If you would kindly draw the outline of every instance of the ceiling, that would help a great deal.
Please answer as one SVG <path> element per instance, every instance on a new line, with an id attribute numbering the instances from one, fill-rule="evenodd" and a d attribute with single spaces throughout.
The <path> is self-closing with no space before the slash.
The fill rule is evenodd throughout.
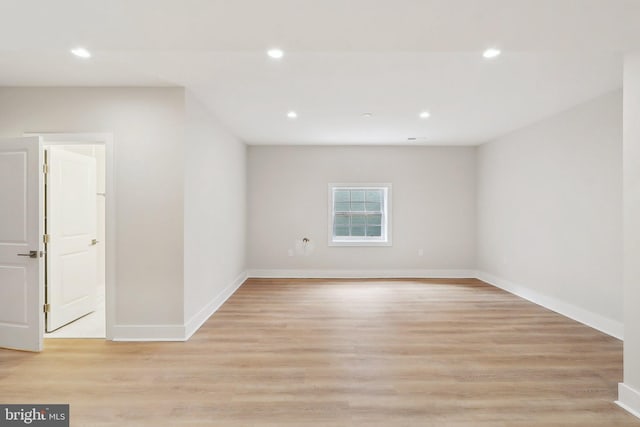
<path id="1" fill-rule="evenodd" d="M 640 49 L 640 0 L 177 0 L 0 0 L 0 86 L 183 86 L 194 92 L 235 135 L 250 144 L 411 144 L 464 145 L 481 143 L 621 87 L 623 53 Z M 94 56 L 87 61 L 69 55 L 69 49 L 79 45 L 89 48 Z M 482 58 L 482 50 L 495 45 L 504 53 L 493 61 Z M 286 52 L 280 61 L 266 56 L 266 49 L 278 46 Z M 298 119 L 288 119 L 285 113 L 295 109 Z M 417 117 L 425 109 L 432 114 L 427 120 Z"/>

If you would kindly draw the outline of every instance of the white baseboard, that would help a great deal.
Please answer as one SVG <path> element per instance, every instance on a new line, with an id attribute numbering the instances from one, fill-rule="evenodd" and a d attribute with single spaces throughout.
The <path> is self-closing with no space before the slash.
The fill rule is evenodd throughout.
<path id="1" fill-rule="evenodd" d="M 174 325 L 114 325 L 112 329 L 113 335 L 113 341 L 185 341 L 184 325 L 176 324 Z"/>
<path id="2" fill-rule="evenodd" d="M 619 383 L 618 393 L 618 399 L 615 403 L 636 417 L 640 418 L 640 391 L 637 390 L 623 383 Z"/>
<path id="3" fill-rule="evenodd" d="M 624 327 L 623 323 L 589 311 L 555 298 L 536 292 L 525 286 L 520 285 L 482 271 L 477 271 L 475 277 L 485 282 L 546 308 L 584 324 L 621 340 L 623 339 Z"/>
<path id="4" fill-rule="evenodd" d="M 187 341 L 200 327 L 242 284 L 247 279 L 247 272 L 243 272 L 217 296 L 208 303 L 183 325 L 178 324 L 174 325 L 115 325 L 113 328 L 113 341 Z"/>
<path id="5" fill-rule="evenodd" d="M 619 339 L 623 339 L 624 324 L 546 295 L 541 294 L 530 289 L 482 271 L 463 269 L 432 269 L 374 270 L 329 270 L 307 269 L 253 269 L 242 273 L 217 296 L 209 302 L 183 325 L 113 325 L 113 341 L 187 341 L 221 305 L 249 278 L 364 278 L 476 278 L 518 296 Z"/>
<path id="6" fill-rule="evenodd" d="M 248 278 L 336 278 L 361 278 L 365 279 L 370 278 L 475 278 L 475 270 L 455 269 L 436 269 L 432 270 L 414 269 L 390 270 L 330 270 L 308 269 L 253 269 L 248 271 Z"/>
<path id="7" fill-rule="evenodd" d="M 246 271 L 243 272 L 217 296 L 208 303 L 198 312 L 187 321 L 185 325 L 185 340 L 187 340 L 207 321 L 210 316 L 214 314 L 239 287 L 244 283 L 248 276 Z"/>

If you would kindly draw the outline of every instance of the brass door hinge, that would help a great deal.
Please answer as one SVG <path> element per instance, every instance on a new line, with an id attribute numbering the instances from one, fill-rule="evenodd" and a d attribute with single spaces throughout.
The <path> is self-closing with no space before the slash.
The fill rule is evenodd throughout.
<path id="1" fill-rule="evenodd" d="M 46 303 L 48 304 L 44 304 L 43 309 L 44 313 L 49 313 L 51 311 L 51 307 L 50 304 Z"/>
<path id="2" fill-rule="evenodd" d="M 50 235 L 48 234 L 44 234 L 43 237 L 43 243 L 47 244 L 48 243 L 50 242 Z"/>
<path id="3" fill-rule="evenodd" d="M 49 172 L 49 167 L 47 163 L 44 163 L 43 166 L 43 172 L 44 174 L 48 174 Z"/>

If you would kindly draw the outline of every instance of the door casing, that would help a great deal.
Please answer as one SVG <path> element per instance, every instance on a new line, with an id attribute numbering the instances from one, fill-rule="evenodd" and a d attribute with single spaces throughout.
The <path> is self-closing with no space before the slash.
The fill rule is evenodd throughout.
<path id="1" fill-rule="evenodd" d="M 25 133 L 24 136 L 41 136 L 44 146 L 61 145 L 87 145 L 96 144 L 105 146 L 105 158 L 106 162 L 105 175 L 106 194 L 105 207 L 105 290 L 106 340 L 114 340 L 113 332 L 116 319 L 116 240 L 116 206 L 115 163 L 113 134 L 107 133 L 35 133 Z M 44 280 L 41 285 L 44 294 Z"/>

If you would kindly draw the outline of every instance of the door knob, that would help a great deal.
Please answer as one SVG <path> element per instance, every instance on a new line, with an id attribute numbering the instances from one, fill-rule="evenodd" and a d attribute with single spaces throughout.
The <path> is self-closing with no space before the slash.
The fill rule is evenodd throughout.
<path id="1" fill-rule="evenodd" d="M 27 254 L 18 254 L 18 256 L 22 256 L 32 258 L 38 258 L 38 251 L 29 251 L 29 253 Z"/>

